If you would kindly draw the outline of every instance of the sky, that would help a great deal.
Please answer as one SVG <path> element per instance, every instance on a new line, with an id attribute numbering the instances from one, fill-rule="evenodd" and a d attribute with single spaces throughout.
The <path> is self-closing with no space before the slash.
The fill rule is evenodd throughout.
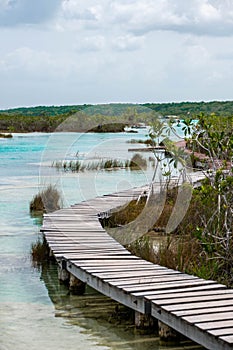
<path id="1" fill-rule="evenodd" d="M 233 88 L 233 0 L 74 0 L 0 0 L 0 109 L 22 106 L 79 104 L 90 103 L 130 102 L 134 103 L 155 102 L 232 100 Z"/>

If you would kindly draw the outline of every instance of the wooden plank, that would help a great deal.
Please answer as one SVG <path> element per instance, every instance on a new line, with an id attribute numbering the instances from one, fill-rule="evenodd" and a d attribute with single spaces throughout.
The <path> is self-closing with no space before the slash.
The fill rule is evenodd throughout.
<path id="1" fill-rule="evenodd" d="M 101 232 L 106 232 L 101 226 L 97 227 L 92 227 L 94 228 L 88 227 L 64 227 L 63 229 L 57 228 L 59 227 L 54 227 L 46 228 L 42 226 L 40 230 L 42 232 L 46 231 L 51 234 L 53 234 L 50 232 L 60 232 L 64 233 L 81 232 Z"/>
<path id="2" fill-rule="evenodd" d="M 223 321 L 217 321 L 201 323 L 196 323 L 195 326 L 201 329 L 209 332 L 210 330 L 214 330 L 226 328 L 232 328 L 233 326 L 233 320 L 225 320 Z"/>
<path id="3" fill-rule="evenodd" d="M 139 265 L 137 266 L 123 266 L 125 267 L 119 266 L 108 266 L 110 267 L 104 266 L 95 266 L 97 267 L 89 266 L 82 266 L 81 268 L 92 274 L 99 273 L 120 272 L 119 273 L 127 271 L 132 271 L 132 267 L 134 271 L 148 270 L 153 269 L 153 267 L 146 267 Z"/>
<path id="4" fill-rule="evenodd" d="M 90 215 L 86 213 L 84 214 L 79 214 L 67 215 L 61 214 L 53 215 L 45 217 L 43 221 L 47 223 L 55 222 L 59 222 L 60 223 L 61 221 L 68 222 L 78 222 L 82 220 L 87 220 L 91 222 L 97 222 L 99 221 L 97 215 Z"/>
<path id="5" fill-rule="evenodd" d="M 172 312 L 172 314 L 173 314 L 179 317 L 186 316 L 191 316 L 203 314 L 208 314 L 220 312 L 233 312 L 233 305 L 229 305 L 231 306 L 219 307 L 208 308 L 189 310 L 185 310 Z"/>
<path id="6" fill-rule="evenodd" d="M 181 291 L 180 293 L 179 289 L 176 293 L 167 293 L 166 295 L 162 294 L 160 294 L 153 296 L 148 296 L 147 299 L 150 300 L 155 300 L 155 301 L 166 298 L 166 300 L 171 299 L 184 298 L 189 297 L 193 298 L 194 297 L 201 297 L 210 296 L 210 298 L 213 298 L 213 296 L 218 295 L 220 295 L 231 294 L 233 298 L 233 291 L 229 291 L 228 289 L 224 289 L 222 290 L 214 290 L 194 291 Z"/>
<path id="7" fill-rule="evenodd" d="M 103 247 L 115 248 L 119 247 L 120 248 L 118 244 L 117 243 L 109 242 L 97 242 L 89 241 L 91 242 L 86 241 L 82 241 L 84 242 L 78 243 L 76 243 L 77 248 L 80 244 L 80 245 L 92 248 L 99 247 Z M 51 249 L 60 248 L 65 247 L 69 248 L 72 247 L 72 244 L 69 243 L 65 244 L 66 243 L 62 244 L 57 243 L 53 244 L 51 243 L 50 245 Z"/>
<path id="8" fill-rule="evenodd" d="M 117 264 L 118 262 L 123 263 L 123 262 L 127 263 L 133 261 L 133 262 L 137 261 L 137 260 L 136 256 L 135 259 L 132 255 L 120 254 L 119 255 L 113 254 L 105 254 L 105 255 L 100 253 L 92 254 L 78 254 L 77 252 L 76 256 L 74 253 L 72 256 L 69 260 L 76 264 L 80 262 L 82 263 L 84 262 L 97 261 L 97 259 L 105 264 L 107 260 L 107 262 L 113 262 Z"/>
<path id="9" fill-rule="evenodd" d="M 117 273 L 103 273 L 99 274 L 98 278 L 109 278 L 109 279 L 113 278 L 117 280 L 118 279 L 129 276 L 132 277 L 142 277 L 149 276 L 153 277 L 156 276 L 171 275 L 175 275 L 180 273 L 176 271 L 171 271 L 167 270 L 164 268 L 162 269 L 156 268 L 154 269 L 146 270 L 142 269 L 141 271 L 133 271 Z"/>
<path id="10" fill-rule="evenodd" d="M 175 275 L 177 276 L 172 275 L 151 277 L 151 276 L 137 279 L 129 277 L 127 280 L 118 280 L 120 279 L 112 280 L 108 280 L 108 283 L 112 283 L 111 284 L 119 287 L 132 286 L 136 287 L 142 285 L 148 286 L 147 285 L 149 284 L 147 283 L 152 284 L 164 282 L 173 282 L 174 280 L 179 281 L 184 281 L 189 280 L 198 279 L 197 277 L 195 278 L 191 276 L 179 274 Z"/>
<path id="11" fill-rule="evenodd" d="M 77 252 L 88 252 L 93 253 L 98 252 L 100 253 L 101 251 L 104 255 L 105 252 L 107 255 L 108 251 L 110 253 L 120 254 L 125 252 L 125 254 L 128 254 L 128 252 L 121 249 L 117 247 L 115 248 L 105 247 L 107 248 L 97 247 L 93 247 L 93 249 L 88 249 L 90 248 L 84 245 L 79 245 L 78 250 L 75 247 L 74 251 L 74 255 Z M 70 255 L 69 253 L 71 259 L 73 255 L 71 252 Z M 66 249 L 72 251 L 72 249 L 73 248 L 70 248 Z"/>
<path id="12" fill-rule="evenodd" d="M 90 238 L 101 239 L 109 239 L 109 236 L 102 232 L 88 232 L 84 233 L 80 232 L 81 233 L 77 233 L 74 235 L 69 235 L 62 233 L 60 235 L 58 234 L 50 235 L 46 235 L 46 239 L 49 240 L 56 240 L 60 241 L 64 240 L 85 239 Z M 112 238 L 111 241 L 114 241 Z"/>
<path id="13" fill-rule="evenodd" d="M 169 305 L 191 303 L 199 302 L 212 301 L 213 299 L 213 295 L 205 295 L 197 296 L 193 295 L 193 297 L 187 296 L 189 297 L 181 297 L 170 299 L 172 298 L 166 299 L 156 299 L 151 301 L 154 302 L 158 305 Z M 231 299 L 233 305 L 233 293 L 226 293 L 222 294 L 218 294 L 214 295 L 214 299 L 215 301 L 220 300 L 224 300 Z"/>
<path id="14" fill-rule="evenodd" d="M 226 286 L 222 285 L 212 281 L 212 283 L 210 284 L 202 284 L 198 286 L 183 286 L 179 288 L 174 289 L 172 288 L 168 290 L 162 290 L 143 292 L 139 292 L 131 293 L 135 296 L 139 296 L 139 297 L 143 295 L 147 300 L 156 299 L 157 296 L 162 294 L 166 295 L 167 294 L 173 293 L 174 295 L 181 292 L 192 291 L 206 291 L 215 289 L 216 290 L 222 290 L 220 289 L 226 290 Z"/>
<path id="15" fill-rule="evenodd" d="M 128 257 L 123 257 L 121 258 L 123 259 L 117 260 L 113 258 L 109 259 L 108 263 L 117 264 L 117 263 L 126 264 L 131 264 L 131 266 L 140 266 L 142 267 L 147 266 L 146 262 L 143 261 L 131 255 Z M 106 259 L 102 258 L 104 259 L 99 258 L 101 259 L 91 260 L 90 261 L 91 263 L 102 264 L 103 268 L 105 263 L 106 263 Z M 76 259 L 69 260 L 72 262 L 76 265 L 81 264 L 88 264 L 89 262 L 87 259 L 84 263 L 84 261 Z"/>
<path id="16" fill-rule="evenodd" d="M 167 305 L 162 306 L 165 310 L 170 311 L 190 310 L 195 309 L 209 308 L 213 307 L 230 306 L 231 306 L 233 302 L 233 300 L 231 299 L 229 300 L 222 300 L 214 301 L 198 302 L 183 304 Z"/>
<path id="17" fill-rule="evenodd" d="M 81 244 L 85 245 L 89 245 L 89 247 L 92 247 L 92 244 L 105 244 L 109 243 L 109 245 L 116 246 L 115 242 L 110 241 L 112 240 L 98 239 L 93 239 L 89 238 L 91 239 L 85 239 L 78 241 L 73 240 L 71 241 L 62 241 L 60 242 L 56 241 L 52 241 L 50 242 L 50 246 L 51 248 L 55 246 L 59 247 L 66 246 L 71 246 L 74 244 L 78 245 Z"/>
<path id="18" fill-rule="evenodd" d="M 233 335 L 229 335 L 229 336 L 220 337 L 220 339 L 230 344 L 233 344 Z"/>
<path id="19" fill-rule="evenodd" d="M 83 225 L 80 220 L 80 223 L 76 222 L 66 223 L 57 223 L 59 222 L 47 224 L 43 226 L 44 231 L 54 229 L 61 231 L 64 229 L 64 230 L 77 229 L 84 229 L 88 230 L 92 229 L 96 230 L 96 229 L 104 231 L 100 224 L 92 223 Z"/>
<path id="20" fill-rule="evenodd" d="M 155 284 L 146 286 L 130 287 L 124 287 L 123 289 L 127 292 L 132 293 L 132 292 L 136 293 L 137 292 L 142 291 L 146 294 L 150 290 L 170 289 L 175 288 L 181 288 L 187 286 L 201 285 L 205 285 L 215 283 L 212 281 L 207 281 L 200 279 L 196 279 L 198 280 L 190 280 L 175 282 L 177 281 L 172 282 L 160 283 Z"/>
<path id="21" fill-rule="evenodd" d="M 208 333 L 213 334 L 211 335 L 217 336 L 232 335 L 233 333 L 233 327 L 228 327 L 230 328 L 224 328 L 212 330 L 208 331 Z"/>
<path id="22" fill-rule="evenodd" d="M 190 323 L 198 323 L 210 321 L 220 321 L 229 320 L 233 320 L 233 313 L 231 312 L 225 312 L 223 313 L 218 313 L 204 314 L 193 316 L 188 316 L 182 317 L 184 320 Z"/>
<path id="23" fill-rule="evenodd" d="M 142 264 L 136 260 L 130 260 L 122 259 L 118 261 L 117 261 L 114 259 L 105 259 L 99 260 L 101 259 L 95 260 L 75 260 L 71 259 L 73 260 L 69 260 L 77 266 L 85 266 L 102 267 L 111 266 L 109 267 L 116 266 L 126 266 L 128 265 L 133 268 L 137 266 L 142 266 Z"/>
<path id="24" fill-rule="evenodd" d="M 82 244 L 101 243 L 105 243 L 117 245 L 116 244 L 120 245 L 117 242 L 111 239 L 107 239 L 104 237 L 93 237 L 89 236 L 91 237 L 84 237 L 77 240 L 77 237 L 75 237 L 68 239 L 69 238 L 62 240 L 51 239 L 50 242 L 52 244 L 62 245 L 63 244 L 71 244 L 76 240 L 78 244 Z M 90 247 L 91 249 L 91 244 Z"/>
<path id="25" fill-rule="evenodd" d="M 68 231 L 64 230 L 60 231 L 54 230 L 45 231 L 44 234 L 44 236 L 49 238 L 56 237 L 66 237 L 68 236 L 72 238 L 73 237 L 77 237 L 80 235 L 99 235 L 97 234 L 106 236 L 106 232 L 101 230 L 84 230 L 80 229 L 78 230 Z"/>
<path id="26" fill-rule="evenodd" d="M 66 250 L 69 251 L 75 250 L 75 252 L 79 252 L 80 251 L 78 246 L 74 247 L 53 247 L 53 251 L 57 251 L 61 252 Z M 95 243 L 94 245 L 94 243 L 90 245 L 86 244 L 85 247 L 85 249 L 90 248 L 90 249 L 94 249 L 100 247 L 101 249 L 102 245 L 101 244 L 97 244 Z M 110 249 L 114 248 L 111 244 L 106 245 L 108 244 L 104 245 L 105 248 L 109 248 Z M 84 248 L 84 245 L 83 246 Z"/>

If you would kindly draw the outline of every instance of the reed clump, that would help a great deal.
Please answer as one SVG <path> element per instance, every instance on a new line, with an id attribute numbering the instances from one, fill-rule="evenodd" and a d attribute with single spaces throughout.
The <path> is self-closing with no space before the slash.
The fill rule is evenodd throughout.
<path id="1" fill-rule="evenodd" d="M 43 264 L 47 263 L 50 259 L 49 247 L 45 241 L 45 240 L 42 241 L 39 237 L 38 240 L 34 243 L 32 243 L 31 248 L 31 256 L 32 262 L 35 267 L 41 266 Z"/>
<path id="2" fill-rule="evenodd" d="M 52 167 L 54 167 L 58 170 L 61 170 L 65 172 L 70 172 L 75 173 L 87 171 L 112 170 L 125 169 L 136 170 L 147 167 L 147 161 L 143 157 L 136 153 L 131 160 L 127 160 L 109 159 L 102 159 L 98 161 L 88 162 L 89 163 L 84 163 L 79 160 L 74 160 L 66 161 L 68 160 L 60 161 L 56 161 L 52 163 Z"/>
<path id="3" fill-rule="evenodd" d="M 57 186 L 51 185 L 48 186 L 48 187 L 34 196 L 30 203 L 30 211 L 31 213 L 38 212 L 42 213 L 47 212 L 52 212 L 61 208 L 61 196 L 59 192 L 56 187 Z"/>

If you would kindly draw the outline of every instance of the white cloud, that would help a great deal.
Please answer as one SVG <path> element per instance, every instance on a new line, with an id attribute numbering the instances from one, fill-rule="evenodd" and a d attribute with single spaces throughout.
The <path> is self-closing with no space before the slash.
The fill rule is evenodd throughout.
<path id="1" fill-rule="evenodd" d="M 7 74 L 9 78 L 9 76 L 15 76 L 15 79 L 20 76 L 20 79 L 46 79 L 63 78 L 69 75 L 71 72 L 72 64 L 65 64 L 65 60 L 68 63 L 67 58 L 58 58 L 57 56 L 45 51 L 39 50 L 34 50 L 30 48 L 26 47 L 20 47 L 13 51 L 8 53 L 1 58 L 0 65 L 0 74 Z"/>
<path id="2" fill-rule="evenodd" d="M 92 35 L 94 36 L 85 37 L 81 37 L 78 39 L 77 39 L 75 44 L 74 47 L 76 50 L 84 53 L 94 51 L 98 51 L 103 50 L 106 44 L 106 41 L 103 35 L 95 35 L 97 36 Z"/>
<path id="3" fill-rule="evenodd" d="M 82 21 L 83 28 L 91 28 L 91 24 L 94 30 L 106 28 L 111 30 L 116 28 L 121 29 L 129 33 L 141 34 L 145 34 L 151 31 L 172 31 L 182 33 L 191 33 L 194 35 L 205 35 L 214 36 L 216 35 L 225 36 L 233 35 L 233 2 L 228 0 L 189 0 L 187 3 L 182 0 L 127 0 L 106 0 L 99 2 L 92 0 L 78 2 L 73 0 L 63 1 L 62 14 L 67 20 L 76 18 L 79 22 Z"/>
<path id="4" fill-rule="evenodd" d="M 134 51 L 139 49 L 142 47 L 144 40 L 144 38 L 142 37 L 135 36 L 128 34 L 127 35 L 117 36 L 116 38 L 112 39 L 112 45 L 113 49 L 115 49 L 119 51 Z"/>
<path id="5" fill-rule="evenodd" d="M 91 7 L 88 7 L 88 5 L 87 1 L 84 7 L 83 4 L 84 6 L 83 2 L 74 0 L 66 0 L 62 2 L 61 10 L 61 14 L 65 17 L 71 19 L 69 18 L 73 18 L 85 20 L 95 20 L 95 14 Z"/>
<path id="6" fill-rule="evenodd" d="M 231 47 L 233 38 L 233 0 L 64 0 L 0 0 L 0 69 L 1 99 L 3 104 L 22 104 L 30 98 L 31 104 L 46 103 L 58 104 L 121 101 L 155 101 L 207 99 L 222 97 L 229 98 L 233 87 L 233 59 Z"/>
<path id="7" fill-rule="evenodd" d="M 199 12 L 200 18 L 201 19 L 208 22 L 214 21 L 218 21 L 221 20 L 221 14 L 219 10 L 215 7 L 209 3 L 207 2 L 205 2 L 200 4 Z"/>

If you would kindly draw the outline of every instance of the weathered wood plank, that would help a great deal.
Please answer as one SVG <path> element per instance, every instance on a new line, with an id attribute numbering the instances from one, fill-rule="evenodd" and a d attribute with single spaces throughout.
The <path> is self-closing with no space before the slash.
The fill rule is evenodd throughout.
<path id="1" fill-rule="evenodd" d="M 182 297 L 176 298 L 170 299 L 172 298 L 166 299 L 160 299 L 152 300 L 152 302 L 154 302 L 158 305 L 169 305 L 180 304 L 200 302 L 211 301 L 213 300 L 213 295 L 209 295 L 195 296 L 195 295 L 192 297 Z M 229 299 L 232 300 L 232 305 L 233 303 L 233 293 L 230 293 L 226 294 L 216 294 L 214 295 L 214 299 L 215 301 L 220 300 L 225 300 Z"/>
<path id="2" fill-rule="evenodd" d="M 183 304 L 167 305 L 162 306 L 165 310 L 170 311 L 189 310 L 196 309 L 209 308 L 213 307 L 230 306 L 232 305 L 233 301 L 232 299 L 228 300 L 222 300 L 214 301 L 198 302 Z"/>
<path id="3" fill-rule="evenodd" d="M 217 321 L 201 323 L 196 323 L 195 326 L 203 330 L 210 331 L 210 330 L 214 330 L 226 328 L 233 327 L 233 320 L 226 320 L 222 321 Z"/>
<path id="4" fill-rule="evenodd" d="M 117 280 L 126 277 L 140 277 L 151 276 L 151 277 L 167 275 L 176 275 L 180 273 L 176 271 L 168 271 L 164 268 L 165 269 L 154 268 L 156 269 L 144 270 L 144 269 L 140 271 L 133 271 L 117 273 L 110 273 L 104 274 L 106 273 L 99 274 L 99 278 L 107 278 Z"/>
<path id="5" fill-rule="evenodd" d="M 146 294 L 143 293 L 145 292 L 138 292 L 132 293 L 136 296 L 141 296 L 142 294 L 145 296 L 146 300 L 151 301 L 151 300 L 156 299 L 157 295 L 159 295 L 164 294 L 164 295 L 172 293 L 175 295 L 177 293 L 191 291 L 200 291 L 217 290 L 226 290 L 226 286 L 219 284 L 215 283 L 217 282 L 213 282 L 209 284 L 201 284 L 197 286 L 183 286 L 179 288 L 171 288 L 167 290 L 163 290 L 151 291 L 146 292 Z"/>
<path id="6" fill-rule="evenodd" d="M 233 344 L 233 335 L 229 335 L 229 336 L 220 337 L 220 339 L 225 341 L 226 342 L 230 344 Z"/>
<path id="7" fill-rule="evenodd" d="M 191 316 L 203 314 L 219 313 L 224 312 L 233 312 L 233 305 L 229 305 L 231 306 L 216 307 L 199 309 L 185 310 L 172 312 L 172 314 L 173 314 L 179 317 L 186 316 Z"/>
<path id="8" fill-rule="evenodd" d="M 148 299 L 153 301 L 154 300 L 166 299 L 166 300 L 173 299 L 191 297 L 191 298 L 196 297 L 200 297 L 211 296 L 211 298 L 216 295 L 220 295 L 231 294 L 233 298 L 233 291 L 226 289 L 222 289 L 224 290 L 213 290 L 193 291 L 185 291 L 187 290 L 181 291 L 176 291 L 176 293 L 172 292 L 173 293 L 167 293 L 166 295 L 162 294 L 160 294 L 153 296 L 149 296 L 147 297 Z M 172 303 L 173 300 L 171 300 Z"/>
<path id="9" fill-rule="evenodd" d="M 233 333 L 233 327 L 229 328 L 224 328 L 212 330 L 209 330 L 208 333 L 213 334 L 211 335 L 217 336 L 232 335 Z"/>
<path id="10" fill-rule="evenodd" d="M 179 281 L 179 282 L 173 281 L 175 282 L 169 282 L 153 284 L 146 285 L 134 287 L 123 287 L 123 289 L 127 292 L 131 292 L 135 293 L 141 291 L 142 291 L 146 294 L 148 290 L 157 290 L 164 289 L 181 288 L 185 286 L 204 285 L 215 283 L 212 281 L 207 281 L 200 279 L 195 279 L 197 280 L 190 279 L 192 280 Z"/>
<path id="11" fill-rule="evenodd" d="M 174 275 L 170 275 L 166 276 L 146 277 L 140 279 L 130 278 L 130 277 L 126 280 L 118 280 L 120 279 L 112 280 L 107 281 L 113 285 L 121 287 L 130 286 L 135 287 L 143 285 L 148 286 L 148 283 L 151 284 L 159 283 L 164 282 L 173 282 L 174 280 Z M 195 278 L 191 276 L 179 274 L 178 273 L 175 277 L 176 281 L 184 281 L 189 280 L 198 279 L 197 277 Z"/>
<path id="12" fill-rule="evenodd" d="M 218 313 L 206 314 L 204 315 L 202 314 L 194 316 L 188 316 L 182 317 L 184 320 L 190 323 L 198 323 L 210 321 L 218 321 L 229 320 L 233 320 L 233 313 L 231 312 L 225 312 L 223 313 Z"/>
<path id="13" fill-rule="evenodd" d="M 135 265 L 133 266 L 127 265 L 129 266 L 108 266 L 110 267 L 104 266 L 94 266 L 96 267 L 90 266 L 83 266 L 80 268 L 84 269 L 91 274 L 100 273 L 119 272 L 119 273 L 127 271 L 132 271 L 132 270 L 136 271 L 148 270 L 153 269 L 153 267 L 145 267 L 140 265 L 136 266 Z"/>

